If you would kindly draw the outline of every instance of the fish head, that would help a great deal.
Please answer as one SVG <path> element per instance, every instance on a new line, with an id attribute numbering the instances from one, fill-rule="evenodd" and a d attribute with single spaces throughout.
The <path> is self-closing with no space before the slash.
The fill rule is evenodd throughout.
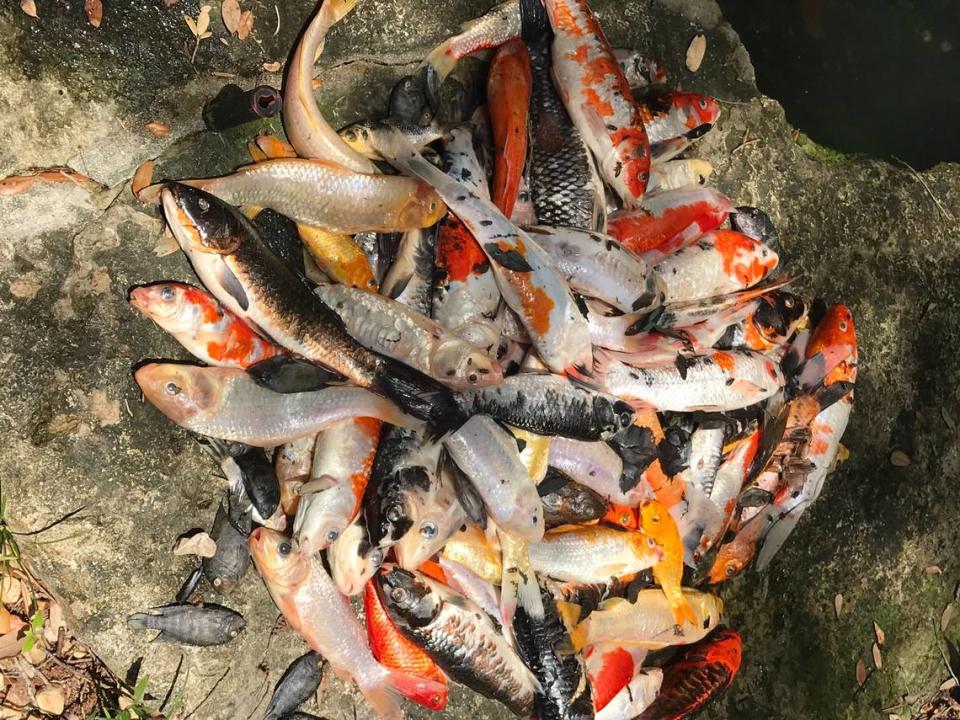
<path id="1" fill-rule="evenodd" d="M 339 482 L 331 476 L 321 476 L 318 480 L 329 482 L 328 486 L 301 498 L 296 516 L 293 523 L 294 535 L 303 551 L 307 553 L 315 553 L 326 548 L 338 539 L 350 524 L 356 504 L 351 482 Z"/>
<path id="2" fill-rule="evenodd" d="M 703 185 L 709 180 L 713 172 L 713 167 L 710 162 L 699 158 L 690 159 L 689 163 L 692 170 L 692 175 L 698 184 Z"/>
<path id="3" fill-rule="evenodd" d="M 161 282 L 152 284 L 138 286 L 131 289 L 128 298 L 131 305 L 169 332 L 174 333 L 187 331 L 195 325 L 197 313 L 201 308 L 195 296 L 203 292 L 184 283 L 170 282 Z M 215 311 L 215 305 L 208 302 Z"/>
<path id="4" fill-rule="evenodd" d="M 214 369 L 175 363 L 148 363 L 135 371 L 134 376 L 145 397 L 168 417 L 178 424 L 184 425 L 197 415 L 203 415 L 215 410 L 219 406 L 223 390 L 223 384 L 219 379 L 224 374 L 211 372 Z"/>
<path id="5" fill-rule="evenodd" d="M 777 290 L 759 298 L 756 309 L 751 319 L 754 326 L 764 341 L 775 346 L 784 343 L 796 330 L 799 325 L 806 317 L 808 308 L 804 300 L 798 296 L 785 290 Z"/>
<path id="6" fill-rule="evenodd" d="M 363 587 L 374 575 L 381 566 L 384 558 L 384 550 L 371 544 L 367 530 L 360 518 L 347 528 L 328 548 L 327 555 L 333 579 L 342 593 L 348 596 L 356 595 L 362 591 Z"/>
<path id="7" fill-rule="evenodd" d="M 264 527 L 258 527 L 249 534 L 248 541 L 251 557 L 264 580 L 269 586 L 278 588 L 284 591 L 296 588 L 306 581 L 309 571 L 309 556 L 301 551 L 296 541 L 277 531 Z"/>
<path id="8" fill-rule="evenodd" d="M 625 429 L 632 426 L 635 418 L 635 410 L 628 403 L 601 395 L 596 395 L 593 399 L 593 407 L 594 419 L 601 432 L 601 439 L 606 440 L 615 436 Z"/>
<path id="9" fill-rule="evenodd" d="M 755 544 L 740 542 L 736 540 L 721 546 L 710 570 L 708 580 L 712 584 L 719 584 L 739 575 L 744 571 L 751 561 L 755 553 Z"/>
<path id="10" fill-rule="evenodd" d="M 842 358 L 842 362 L 855 364 L 857 359 L 857 342 L 855 328 L 852 314 L 849 308 L 842 304 L 835 304 L 829 308 L 814 330 L 806 349 L 806 357 L 809 358 L 818 353 L 828 356 L 834 356 Z"/>
<path id="11" fill-rule="evenodd" d="M 671 524 L 676 527 L 675 522 L 663 504 L 656 500 L 650 500 L 643 504 L 640 510 L 641 529 L 648 535 L 662 543 L 670 534 Z"/>
<path id="12" fill-rule="evenodd" d="M 382 159 L 381 153 L 377 150 L 371 125 L 368 122 L 360 121 L 347 126 L 337 132 L 341 139 L 356 152 L 369 159 Z"/>
<path id="13" fill-rule="evenodd" d="M 449 537 L 451 529 L 460 526 L 464 521 L 466 516 L 452 487 L 445 485 L 437 492 L 426 495 L 415 513 L 414 527 L 401 538 L 393 547 L 400 568 L 416 569 L 443 548 Z"/>
<path id="14" fill-rule="evenodd" d="M 430 366 L 437 379 L 456 389 L 466 389 L 499 384 L 504 377 L 499 365 L 488 355 L 472 344 L 460 338 L 452 338 L 439 344 L 432 354 L 430 360 Z"/>
<path id="15" fill-rule="evenodd" d="M 381 568 L 377 576 L 377 587 L 381 600 L 396 624 L 413 628 L 419 628 L 430 624 L 440 611 L 441 601 L 428 582 L 420 575 L 397 567 Z"/>
<path id="16" fill-rule="evenodd" d="M 223 612 L 218 615 L 217 622 L 223 635 L 230 638 L 234 638 L 238 636 L 241 631 L 245 628 L 246 624 L 245 618 L 237 612 Z"/>
<path id="17" fill-rule="evenodd" d="M 688 129 L 693 129 L 706 124 L 713 125 L 720 116 L 721 109 L 719 104 L 713 97 L 694 93 L 676 93 L 673 98 L 673 104 L 681 114 Z"/>
<path id="18" fill-rule="evenodd" d="M 171 183 L 160 193 L 166 219 L 175 237 L 183 250 L 224 255 L 236 252 L 246 231 L 245 219 L 238 210 L 203 190 L 181 183 Z"/>
<path id="19" fill-rule="evenodd" d="M 736 631 L 728 628 L 724 628 L 719 630 L 708 639 L 703 647 L 699 649 L 699 654 L 704 661 L 723 664 L 734 673 L 739 669 L 742 657 L 742 639 Z"/>
<path id="20" fill-rule="evenodd" d="M 434 225 L 443 217 L 448 209 L 441 198 L 429 185 L 422 181 L 416 179 L 416 190 L 410 196 L 400 211 L 398 221 L 398 228 L 425 228 Z"/>

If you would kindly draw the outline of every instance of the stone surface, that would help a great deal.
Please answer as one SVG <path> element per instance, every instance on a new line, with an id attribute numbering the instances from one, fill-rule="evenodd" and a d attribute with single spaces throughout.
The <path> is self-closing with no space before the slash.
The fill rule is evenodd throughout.
<path id="1" fill-rule="evenodd" d="M 0 475 L 16 528 L 34 529 L 82 505 L 81 515 L 23 544 L 44 577 L 65 600 L 77 632 L 121 674 L 140 655 L 154 695 L 163 698 L 182 656 L 184 662 L 170 715 L 220 719 L 248 717 L 303 645 L 290 629 L 275 630 L 276 611 L 253 571 L 234 596 L 204 595 L 244 612 L 249 624 L 241 637 L 223 648 L 189 649 L 147 643 L 147 634 L 127 631 L 124 618 L 131 612 L 169 601 L 191 566 L 189 558 L 174 558 L 170 549 L 182 530 L 211 523 L 222 479 L 194 441 L 140 400 L 129 369 L 142 358 L 185 358 L 179 346 L 125 304 L 132 284 L 166 278 L 190 279 L 181 255 L 154 256 L 163 229 L 156 210 L 133 199 L 127 179 L 145 158 L 159 156 L 156 178 L 218 173 L 244 161 L 243 145 L 260 127 L 245 126 L 220 136 L 202 132 L 198 109 L 232 74 L 242 86 L 280 82 L 260 64 L 285 58 L 312 2 L 252 3 L 257 18 L 251 40 L 228 39 L 214 8 L 211 37 L 190 62 L 194 42 L 180 13 L 197 14 L 197 3 L 184 1 L 169 11 L 152 2 L 107 4 L 100 30 L 88 26 L 79 1 L 40 4 L 38 21 L 21 14 L 14 2 L 0 6 L 0 177 L 36 166 L 68 164 L 107 186 L 93 195 L 79 185 L 36 183 L 26 194 L 0 197 L 0 335 L 4 348 L 0 416 Z M 716 165 L 715 183 L 735 199 L 767 209 L 778 225 L 799 286 L 810 296 L 851 304 L 857 321 L 862 361 L 855 413 L 845 440 L 851 454 L 766 575 L 751 574 L 723 589 L 731 624 L 745 635 L 744 667 L 732 690 L 705 716 L 721 720 L 883 717 L 881 708 L 909 718 L 911 707 L 897 704 L 905 694 L 924 701 L 947 676 L 934 627 L 958 580 L 957 423 L 960 332 L 957 324 L 960 168 L 943 164 L 921 175 L 871 159 L 847 158 L 795 140 L 776 101 L 756 96 L 749 58 L 709 0 L 596 0 L 612 44 L 633 47 L 662 58 L 672 79 L 725 100 L 722 121 L 695 151 Z M 423 0 L 365 0 L 331 35 L 321 66 L 320 102 L 335 123 L 384 112 L 387 89 L 433 45 L 490 3 L 480 1 L 436 3 Z M 353 690 L 333 679 L 318 710 L 333 720 L 371 715 Z M 455 687 L 448 712 L 455 717 L 506 718 L 504 709 Z M 858 691 L 853 670 L 859 657 L 869 661 L 874 620 L 886 630 L 883 667 Z M 702 29 L 709 38 L 706 59 L 696 76 L 682 68 L 689 40 Z M 168 123 L 173 133 L 160 141 L 142 129 L 152 119 Z M 909 467 L 893 467 L 887 458 L 897 448 L 913 458 Z M 832 600 L 841 591 L 846 599 L 838 620 Z M 960 625 L 953 623 L 946 634 L 956 641 Z"/>

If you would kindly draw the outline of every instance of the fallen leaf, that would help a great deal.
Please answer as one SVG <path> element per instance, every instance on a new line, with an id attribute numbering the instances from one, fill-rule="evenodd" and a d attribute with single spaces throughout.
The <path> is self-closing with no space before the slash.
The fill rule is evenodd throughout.
<path id="1" fill-rule="evenodd" d="M 939 686 L 939 690 L 943 691 L 952 689 L 957 686 L 957 681 L 951 677 Z"/>
<path id="2" fill-rule="evenodd" d="M 211 6 L 207 5 L 203 5 L 200 9 L 196 22 L 196 31 L 195 35 L 202 38 L 208 31 L 210 23 L 210 16 Z"/>
<path id="3" fill-rule="evenodd" d="M 7 604 L 13 604 L 20 598 L 20 582 L 18 579 L 8 576 L 0 578 L 0 601 Z"/>
<path id="4" fill-rule="evenodd" d="M 47 659 L 48 655 L 47 651 L 38 644 L 34 646 L 27 651 L 23 653 L 23 657 L 36 667 L 44 663 Z"/>
<path id="5" fill-rule="evenodd" d="M 955 607 L 953 603 L 949 603 L 944 610 L 941 616 L 940 623 L 940 629 L 942 633 L 946 631 L 956 612 Z"/>
<path id="6" fill-rule="evenodd" d="M 23 643 L 23 639 L 17 639 L 18 631 L 13 630 L 1 636 L 0 637 L 0 659 L 13 657 L 19 654 Z"/>
<path id="7" fill-rule="evenodd" d="M 11 631 L 11 614 L 7 611 L 6 607 L 0 604 L 0 635 L 5 635 Z"/>
<path id="8" fill-rule="evenodd" d="M 898 450 L 894 450 L 890 455 L 889 462 L 896 467 L 905 467 L 910 465 L 912 461 L 909 455 L 902 451 Z"/>
<path id="9" fill-rule="evenodd" d="M 882 657 L 880 649 L 878 644 L 874 643 L 872 647 L 872 657 L 874 666 L 876 670 L 882 670 Z"/>
<path id="10" fill-rule="evenodd" d="M 132 193 L 140 199 L 140 192 L 145 188 L 150 185 L 152 180 L 154 167 L 154 160 L 151 159 L 146 161 L 137 168 L 132 180 Z"/>
<path id="11" fill-rule="evenodd" d="M 252 31 L 254 19 L 253 10 L 247 10 L 242 13 L 239 25 L 237 31 L 238 38 L 242 40 L 246 39 Z"/>
<path id="12" fill-rule="evenodd" d="M 171 131 L 168 125 L 154 121 L 153 121 L 146 124 L 145 127 L 150 133 L 159 138 L 164 138 L 170 135 Z"/>
<path id="13" fill-rule="evenodd" d="M 188 26 L 192 34 L 196 37 L 200 34 L 198 31 L 196 21 L 191 17 L 185 14 L 181 15 Z"/>
<path id="14" fill-rule="evenodd" d="M 840 617 L 844 602 L 844 598 L 842 594 L 838 593 L 834 599 L 834 605 L 836 617 L 838 618 Z"/>
<path id="15" fill-rule="evenodd" d="M 956 423 L 949 411 L 946 407 L 941 407 L 941 414 L 944 421 L 948 428 L 952 431 L 956 429 Z"/>
<path id="16" fill-rule="evenodd" d="M 61 688 L 55 686 L 51 686 L 42 690 L 36 694 L 36 701 L 39 709 L 48 714 L 58 716 L 63 713 L 65 702 L 64 694 Z"/>
<path id="17" fill-rule="evenodd" d="M 894 713 L 890 713 L 887 718 L 887 720 L 901 720 L 901 716 L 898 716 L 900 715 Z"/>
<path id="18" fill-rule="evenodd" d="M 874 630 L 877 644 L 882 647 L 885 643 L 885 633 L 881 627 L 874 621 Z"/>
<path id="19" fill-rule="evenodd" d="M 865 664 L 862 659 L 858 661 L 856 667 L 856 679 L 858 686 L 863 687 L 866 681 L 867 677 L 867 672 Z"/>
<path id="20" fill-rule="evenodd" d="M 935 565 L 930 565 L 925 568 L 925 572 L 928 574 L 942 574 L 942 570 L 939 566 Z"/>
<path id="21" fill-rule="evenodd" d="M 280 62 L 276 61 L 275 62 L 263 63 L 262 67 L 265 71 L 273 73 L 279 72 L 283 66 Z"/>
<path id="22" fill-rule="evenodd" d="M 200 557 L 213 557 L 216 552 L 216 543 L 207 533 L 200 531 L 188 537 L 182 537 L 177 540 L 173 550 L 173 555 L 196 555 Z"/>
<path id="23" fill-rule="evenodd" d="M 45 640 L 52 645 L 58 641 L 60 627 L 65 627 L 63 611 L 59 603 L 53 601 L 49 608 L 48 617 L 43 629 Z"/>
<path id="24" fill-rule="evenodd" d="M 223 0 L 221 7 L 221 17 L 224 25 L 230 34 L 236 33 L 240 23 L 241 13 L 238 0 Z"/>
<path id="25" fill-rule="evenodd" d="M 29 16 L 33 18 L 37 18 L 37 11 L 36 7 L 35 0 L 21 0 L 20 7 L 23 12 Z"/>
<path id="26" fill-rule="evenodd" d="M 168 224 L 164 223 L 164 230 L 161 238 L 153 249 L 153 254 L 158 257 L 163 257 L 177 252 L 180 248 L 179 244 L 170 230 Z"/>
<path id="27" fill-rule="evenodd" d="M 101 0 L 85 0 L 84 7 L 88 20 L 93 27 L 97 28 L 101 26 L 103 11 Z"/>
<path id="28" fill-rule="evenodd" d="M 697 72 L 701 65 L 706 51 L 706 37 L 702 34 L 698 34 L 692 40 L 686 52 L 686 66 L 690 72 Z"/>

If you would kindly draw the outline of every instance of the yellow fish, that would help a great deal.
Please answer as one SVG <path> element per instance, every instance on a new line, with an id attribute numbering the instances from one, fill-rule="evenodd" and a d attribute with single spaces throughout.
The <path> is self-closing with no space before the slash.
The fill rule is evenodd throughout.
<path id="1" fill-rule="evenodd" d="M 646 534 L 654 538 L 663 550 L 663 559 L 652 568 L 655 581 L 660 585 L 673 613 L 674 621 L 678 627 L 687 622 L 696 625 L 697 617 L 685 596 L 682 589 L 683 560 L 684 548 L 676 523 L 663 504 L 655 500 L 647 503 L 641 509 L 641 527 Z"/>

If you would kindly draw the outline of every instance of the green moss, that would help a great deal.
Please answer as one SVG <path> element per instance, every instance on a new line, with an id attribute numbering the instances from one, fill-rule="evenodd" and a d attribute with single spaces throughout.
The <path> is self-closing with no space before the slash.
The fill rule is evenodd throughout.
<path id="1" fill-rule="evenodd" d="M 841 152 L 817 143 L 804 133 L 798 130 L 794 130 L 794 135 L 796 143 L 808 156 L 825 164 L 838 165 L 846 163 L 858 156 Z"/>

